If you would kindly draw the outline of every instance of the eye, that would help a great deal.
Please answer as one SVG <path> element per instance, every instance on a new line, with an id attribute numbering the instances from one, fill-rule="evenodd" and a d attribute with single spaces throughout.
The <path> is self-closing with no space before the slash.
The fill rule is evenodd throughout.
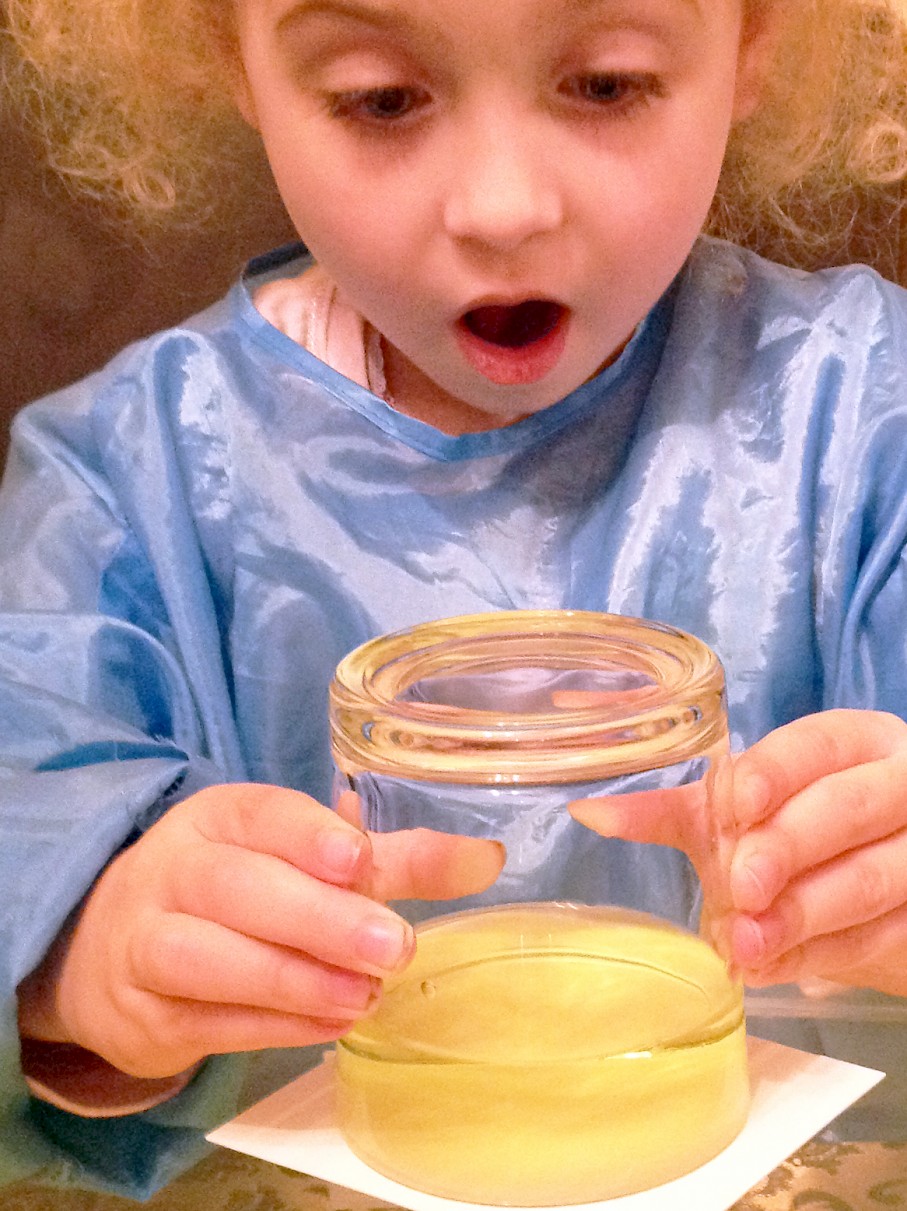
<path id="1" fill-rule="evenodd" d="M 663 82 L 653 74 L 641 72 L 594 72 L 571 76 L 562 82 L 559 91 L 570 99 L 605 109 L 612 109 L 619 114 L 628 113 L 652 100 L 665 94 Z"/>
<path id="2" fill-rule="evenodd" d="M 413 87 L 392 85 L 329 93 L 325 98 L 329 115 L 336 119 L 379 126 L 391 126 L 411 119 L 430 103 L 430 98 L 427 91 Z"/>

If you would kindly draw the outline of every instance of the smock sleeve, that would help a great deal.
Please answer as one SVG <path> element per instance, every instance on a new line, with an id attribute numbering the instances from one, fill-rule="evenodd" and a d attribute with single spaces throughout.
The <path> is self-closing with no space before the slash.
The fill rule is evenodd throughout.
<path id="1" fill-rule="evenodd" d="M 144 1198 L 203 1152 L 203 1130 L 233 1112 L 238 1076 L 230 1060 L 210 1060 L 176 1097 L 146 1112 L 98 1120 L 67 1112 L 31 1095 L 22 1073 L 16 1021 L 16 987 L 35 967 L 105 865 L 181 798 L 231 776 L 223 745 L 211 741 L 211 700 L 219 696 L 217 626 L 187 509 L 163 427 L 151 418 L 125 442 L 113 436 L 117 426 L 139 426 L 141 390 L 133 383 L 124 396 L 99 376 L 20 413 L 0 497 L 0 886 L 0 1182 L 40 1173 L 51 1182 L 97 1187 Z M 147 499 L 139 498 L 122 456 L 112 474 L 114 444 L 143 460 Z M 179 595 L 161 581 L 161 548 L 174 568 Z M 192 672 L 208 663 L 202 679 Z M 96 403 L 107 392 L 106 411 Z"/>

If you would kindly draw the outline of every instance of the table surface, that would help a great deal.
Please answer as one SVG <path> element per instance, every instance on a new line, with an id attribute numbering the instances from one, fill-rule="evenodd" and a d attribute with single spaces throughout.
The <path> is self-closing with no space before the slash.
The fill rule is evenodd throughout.
<path id="1" fill-rule="evenodd" d="M 0 1211 L 135 1211 L 139 1204 L 149 1211 L 368 1211 L 389 1206 L 372 1198 L 220 1148 L 143 1205 L 111 1195 L 45 1188 L 31 1183 L 18 1183 L 0 1190 Z M 883 1211 L 907 1207 L 907 1144 L 827 1144 L 815 1140 L 797 1152 L 734 1206 L 733 1211 Z"/>

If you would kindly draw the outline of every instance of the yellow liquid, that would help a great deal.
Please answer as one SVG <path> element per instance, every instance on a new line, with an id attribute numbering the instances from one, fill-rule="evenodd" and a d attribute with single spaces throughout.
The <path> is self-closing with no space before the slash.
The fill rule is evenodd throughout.
<path id="1" fill-rule="evenodd" d="M 542 903 L 458 914 L 421 927 L 415 961 L 387 990 L 378 1011 L 341 1040 L 337 1048 L 339 1122 L 350 1148 L 373 1168 L 406 1185 L 448 1198 L 495 1205 L 544 1206 L 596 1201 L 659 1185 L 711 1159 L 737 1135 L 747 1118 L 749 1095 L 741 989 L 729 980 L 722 961 L 703 941 L 656 918 L 623 910 Z"/>

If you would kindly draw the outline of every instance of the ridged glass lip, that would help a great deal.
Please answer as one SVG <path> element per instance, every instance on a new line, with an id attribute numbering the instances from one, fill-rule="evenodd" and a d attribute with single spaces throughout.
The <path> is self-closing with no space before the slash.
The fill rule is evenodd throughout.
<path id="1" fill-rule="evenodd" d="M 609 1059 L 651 1059 L 654 1055 L 696 1047 L 726 1038 L 744 1022 L 743 988 L 739 978 L 732 977 L 716 954 L 713 968 L 705 969 L 701 963 L 690 968 L 690 950 L 670 954 L 672 963 L 643 954 L 627 937 L 617 944 L 607 942 L 607 927 L 616 925 L 638 935 L 652 930 L 677 936 L 705 953 L 710 945 L 692 931 L 649 913 L 610 905 L 591 905 L 562 901 L 532 901 L 468 909 L 431 918 L 416 925 L 418 975 L 410 968 L 389 980 L 385 994 L 392 997 L 401 988 L 410 996 L 415 984 L 430 985 L 469 970 L 532 961 L 550 964 L 551 980 L 557 983 L 557 961 L 564 958 L 585 963 L 603 980 L 647 970 L 677 988 L 685 986 L 701 997 L 702 1017 L 671 1033 L 670 1027 L 658 1040 L 646 1040 L 645 1051 L 600 1050 L 597 1043 L 570 1056 L 544 1054 L 507 1061 L 520 1068 L 542 1067 L 552 1062 L 581 1064 Z M 338 1051 L 381 1062 L 421 1062 L 502 1063 L 499 1059 L 467 1057 L 456 1047 L 437 1045 L 420 1033 L 421 1025 L 416 1018 L 416 1032 L 389 1025 L 379 1012 L 375 1019 L 368 1017 L 357 1023 L 349 1034 L 337 1040 Z M 455 957 L 424 961 L 425 945 L 437 934 L 459 937 L 463 943 Z M 494 948 L 488 946 L 489 935 L 496 941 Z M 535 932 L 532 918 L 539 919 Z"/>
<path id="2" fill-rule="evenodd" d="M 651 620 L 589 611 L 541 610 L 464 615 L 428 622 L 371 640 L 352 651 L 338 665 L 330 691 L 330 722 L 333 757 L 340 771 L 351 777 L 366 771 L 409 779 L 443 783 L 540 784 L 581 782 L 660 767 L 701 755 L 726 735 L 725 682 L 719 658 L 706 643 L 679 629 Z M 600 700 L 525 713 L 470 708 L 406 699 L 408 689 L 429 677 L 498 672 L 529 666 L 536 668 L 624 671 L 642 677 L 647 684 L 627 696 L 602 695 Z"/>

